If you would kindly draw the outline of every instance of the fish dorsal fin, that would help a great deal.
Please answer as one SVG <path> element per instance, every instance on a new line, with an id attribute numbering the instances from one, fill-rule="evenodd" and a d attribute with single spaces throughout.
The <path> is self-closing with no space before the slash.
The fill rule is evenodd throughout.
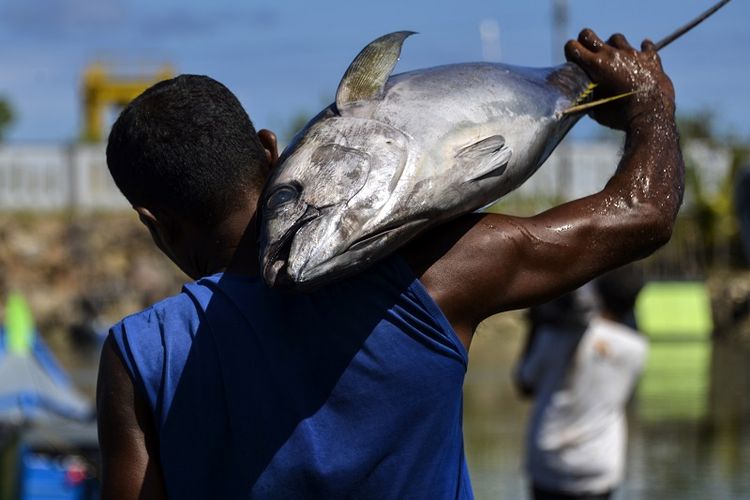
<path id="1" fill-rule="evenodd" d="M 509 162 L 512 155 L 512 151 L 510 147 L 506 145 L 504 136 L 499 135 L 491 135 L 459 149 L 455 156 L 456 162 L 456 168 L 461 168 L 465 173 L 464 182 L 474 181 L 483 178 L 502 175 Z"/>
<path id="2" fill-rule="evenodd" d="M 409 36 L 416 33 L 411 31 L 398 31 L 383 36 L 368 44 L 356 57 L 350 65 L 339 84 L 336 95 L 336 105 L 339 110 L 345 109 L 348 105 L 359 101 L 375 99 L 381 96 L 386 82 L 398 60 L 403 42 Z"/>

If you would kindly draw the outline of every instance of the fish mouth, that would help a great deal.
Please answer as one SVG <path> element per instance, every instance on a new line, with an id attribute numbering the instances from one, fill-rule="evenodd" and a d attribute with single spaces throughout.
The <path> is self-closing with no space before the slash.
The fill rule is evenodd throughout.
<path id="1" fill-rule="evenodd" d="M 361 238 L 352 243 L 347 249 L 347 251 L 365 251 L 374 243 L 385 238 L 393 238 L 405 234 L 409 235 L 397 246 L 403 245 L 418 233 L 411 230 L 415 226 L 421 226 L 428 227 L 429 219 L 420 218 L 407 222 L 400 222 L 392 223 L 375 233 Z"/>
<path id="2" fill-rule="evenodd" d="M 397 230 L 399 228 L 388 228 L 390 229 L 385 229 L 374 234 L 366 236 L 357 240 L 348 247 L 346 251 L 349 252 L 355 252 L 365 250 L 371 245 L 387 236 L 389 234 Z"/>
<path id="3" fill-rule="evenodd" d="M 401 224 L 396 224 L 354 241 L 345 250 L 315 264 L 309 261 L 293 272 L 289 272 L 288 261 L 294 237 L 301 226 L 324 214 L 316 209 L 316 216 L 304 217 L 287 230 L 264 262 L 263 275 L 265 282 L 271 287 L 294 290 L 301 292 L 312 292 L 334 281 L 345 278 L 364 270 L 379 260 L 385 257 L 416 235 L 411 227 L 425 224 L 425 220 L 421 219 Z M 404 239 L 395 245 L 389 245 L 390 241 L 399 238 Z"/>
<path id="4" fill-rule="evenodd" d="M 264 280 L 269 287 L 283 287 L 291 285 L 294 282 L 287 272 L 288 262 L 289 256 L 294 239 L 298 229 L 305 224 L 321 216 L 321 211 L 317 208 L 309 205 L 302 217 L 285 231 L 283 235 L 273 247 L 269 251 L 263 259 L 262 273 Z"/>
<path id="5" fill-rule="evenodd" d="M 296 277 L 287 276 L 290 280 L 289 284 L 299 291 L 313 291 L 334 281 L 350 276 L 366 269 L 371 265 L 392 253 L 417 234 L 411 231 L 411 227 L 425 224 L 425 220 L 420 219 L 411 222 L 393 226 L 356 240 L 344 251 L 312 267 L 303 267 Z M 396 245 L 390 245 L 386 243 L 391 239 L 403 237 L 403 241 Z M 380 242 L 384 243 L 378 248 L 372 248 Z"/>

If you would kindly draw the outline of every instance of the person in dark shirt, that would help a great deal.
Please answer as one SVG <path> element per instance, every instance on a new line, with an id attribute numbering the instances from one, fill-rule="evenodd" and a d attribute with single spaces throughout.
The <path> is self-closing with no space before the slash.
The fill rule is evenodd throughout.
<path id="1" fill-rule="evenodd" d="M 638 52 L 619 34 L 605 42 L 588 29 L 564 47 L 568 59 L 580 65 L 597 85 L 601 97 L 637 90 L 637 94 L 591 111 L 601 124 L 626 131 L 625 151 L 614 175 L 602 191 L 527 218 L 493 214 L 469 214 L 426 233 L 374 268 L 317 293 L 299 298 L 266 288 L 258 281 L 256 207 L 265 178 L 278 159 L 275 136 L 265 129 L 256 133 L 243 109 L 228 89 L 207 77 L 185 76 L 157 84 L 132 102 L 114 124 L 106 152 L 110 172 L 161 250 L 195 281 L 180 294 L 116 325 L 105 344 L 101 360 L 97 399 L 103 467 L 103 499 L 224 497 L 397 498 L 413 496 L 408 479 L 424 484 L 435 473 L 453 477 L 419 496 L 430 496 L 440 487 L 440 498 L 471 498 L 460 430 L 460 386 L 465 360 L 476 325 L 491 314 L 539 303 L 575 288 L 606 271 L 649 254 L 669 240 L 683 192 L 683 166 L 675 120 L 674 91 L 651 41 L 645 41 Z M 192 466 L 189 457 L 201 462 L 210 472 Z M 419 370 L 408 360 L 418 353 Z M 438 457 L 423 465 L 420 457 Z"/>

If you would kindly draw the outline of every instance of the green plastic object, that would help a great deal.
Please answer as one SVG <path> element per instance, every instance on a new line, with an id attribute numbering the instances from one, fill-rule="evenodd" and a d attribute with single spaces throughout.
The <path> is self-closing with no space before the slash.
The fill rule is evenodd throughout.
<path id="1" fill-rule="evenodd" d="M 638 296 L 635 312 L 639 330 L 647 334 L 651 340 L 705 340 L 710 338 L 713 326 L 710 298 L 704 282 L 700 281 L 666 281 L 648 283 Z"/>
<path id="2" fill-rule="evenodd" d="M 5 338 L 6 350 L 10 353 L 21 355 L 28 354 L 31 350 L 34 339 L 34 322 L 32 313 L 26 301 L 23 296 L 15 292 L 11 292 L 7 300 L 5 311 Z"/>

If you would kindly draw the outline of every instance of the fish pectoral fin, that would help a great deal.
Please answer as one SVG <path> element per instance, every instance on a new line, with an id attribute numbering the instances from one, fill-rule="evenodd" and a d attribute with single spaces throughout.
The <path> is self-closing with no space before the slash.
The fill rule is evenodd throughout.
<path id="1" fill-rule="evenodd" d="M 505 138 L 500 135 L 493 135 L 459 149 L 455 156 L 456 162 L 455 167 L 465 172 L 464 178 L 464 182 L 473 181 L 485 177 L 502 175 L 512 155 L 512 151 L 510 147 L 505 144 Z"/>

